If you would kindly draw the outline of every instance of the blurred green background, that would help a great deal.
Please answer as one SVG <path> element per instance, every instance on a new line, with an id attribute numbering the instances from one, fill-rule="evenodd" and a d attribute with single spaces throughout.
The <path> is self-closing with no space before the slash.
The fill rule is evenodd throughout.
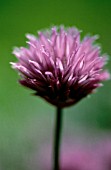
<path id="1" fill-rule="evenodd" d="M 87 0 L 55 0 L 57 1 L 49 0 L 21 0 L 17 1 L 13 0 L 0 0 L 0 170 L 35 170 L 33 166 L 33 155 L 37 154 L 44 143 L 49 143 L 52 141 L 55 113 L 55 108 L 39 98 L 32 95 L 32 91 L 21 87 L 17 82 L 19 77 L 15 71 L 10 68 L 9 61 L 16 61 L 15 57 L 12 54 L 12 50 L 14 46 L 25 46 L 26 42 L 25 33 L 31 33 L 35 34 L 38 30 L 49 27 L 53 25 L 58 25 L 63 24 L 66 26 L 76 26 L 83 31 L 82 36 L 88 33 L 95 34 L 99 34 L 100 38 L 98 42 L 102 45 L 102 52 L 106 52 L 111 55 L 111 0 L 95 0 L 91 1 Z M 102 88 L 99 89 L 97 93 L 88 98 L 84 99 L 75 106 L 73 106 L 64 110 L 64 135 L 73 137 L 79 133 L 83 135 L 87 132 L 94 136 L 95 132 L 97 136 L 103 132 L 110 132 L 111 128 L 111 82 L 107 80 Z M 107 67 L 111 73 L 111 60 L 109 60 Z"/>

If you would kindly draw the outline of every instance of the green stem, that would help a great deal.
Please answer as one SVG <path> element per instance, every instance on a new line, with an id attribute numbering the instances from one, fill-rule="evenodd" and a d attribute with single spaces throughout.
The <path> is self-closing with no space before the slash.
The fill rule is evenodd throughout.
<path id="1" fill-rule="evenodd" d="M 62 109 L 59 107 L 57 107 L 56 119 L 55 132 L 54 147 L 54 166 L 53 170 L 60 170 L 60 161 L 59 163 L 60 159 L 59 161 L 60 155 L 60 143 L 61 133 L 62 119 Z"/>

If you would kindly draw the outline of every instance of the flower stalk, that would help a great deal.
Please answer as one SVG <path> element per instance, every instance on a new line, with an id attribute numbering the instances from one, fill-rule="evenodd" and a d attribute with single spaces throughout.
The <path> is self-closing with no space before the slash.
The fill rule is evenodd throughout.
<path id="1" fill-rule="evenodd" d="M 62 109 L 59 107 L 57 107 L 56 119 L 55 130 L 54 146 L 54 166 L 53 170 L 60 170 L 60 145 L 61 137 L 62 123 Z"/>

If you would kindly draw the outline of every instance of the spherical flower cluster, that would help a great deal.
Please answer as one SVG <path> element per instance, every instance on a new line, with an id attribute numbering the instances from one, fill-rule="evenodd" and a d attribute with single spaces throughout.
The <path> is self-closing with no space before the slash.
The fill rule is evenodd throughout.
<path id="1" fill-rule="evenodd" d="M 94 44 L 94 42 L 97 38 L 97 36 L 87 36 L 82 40 L 80 40 L 80 31 L 74 27 L 65 29 L 62 25 L 60 28 L 52 27 L 51 31 L 39 32 L 37 37 L 28 34 L 27 37 L 29 41 L 27 42 L 29 46 L 26 48 L 23 47 L 14 49 L 13 54 L 20 60 L 16 63 L 11 63 L 13 68 L 17 70 L 21 73 L 22 80 L 19 81 L 22 85 L 32 89 L 35 91 L 36 95 L 40 96 L 52 104 L 61 107 L 65 107 L 74 104 L 86 96 L 94 91 L 97 87 L 101 86 L 101 82 L 109 78 L 109 75 L 107 71 L 103 71 L 103 67 L 106 62 L 106 56 L 101 56 L 100 51 L 100 47 Z"/>

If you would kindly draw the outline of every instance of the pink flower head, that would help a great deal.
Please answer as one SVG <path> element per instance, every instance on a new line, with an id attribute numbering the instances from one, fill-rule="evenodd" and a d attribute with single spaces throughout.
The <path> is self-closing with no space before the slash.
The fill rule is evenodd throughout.
<path id="1" fill-rule="evenodd" d="M 20 60 L 16 63 L 11 63 L 13 68 L 17 70 L 21 73 L 22 80 L 19 81 L 22 85 L 32 89 L 36 92 L 36 95 L 38 95 L 45 99 L 52 104 L 61 107 L 69 106 L 76 103 L 78 101 L 94 91 L 97 87 L 101 86 L 101 81 L 107 80 L 109 78 L 109 74 L 107 71 L 103 71 L 103 67 L 106 62 L 106 56 L 101 56 L 100 51 L 100 47 L 94 44 L 94 42 L 97 38 L 97 36 L 92 36 L 94 37 L 86 36 L 81 42 L 80 37 L 80 32 L 76 28 L 72 28 L 64 29 L 64 27 L 57 28 L 55 27 L 50 30 L 52 31 L 40 32 L 38 33 L 38 37 L 31 35 L 27 34 L 28 42 L 28 48 L 20 47 L 22 48 L 15 48 L 13 54 Z"/>

